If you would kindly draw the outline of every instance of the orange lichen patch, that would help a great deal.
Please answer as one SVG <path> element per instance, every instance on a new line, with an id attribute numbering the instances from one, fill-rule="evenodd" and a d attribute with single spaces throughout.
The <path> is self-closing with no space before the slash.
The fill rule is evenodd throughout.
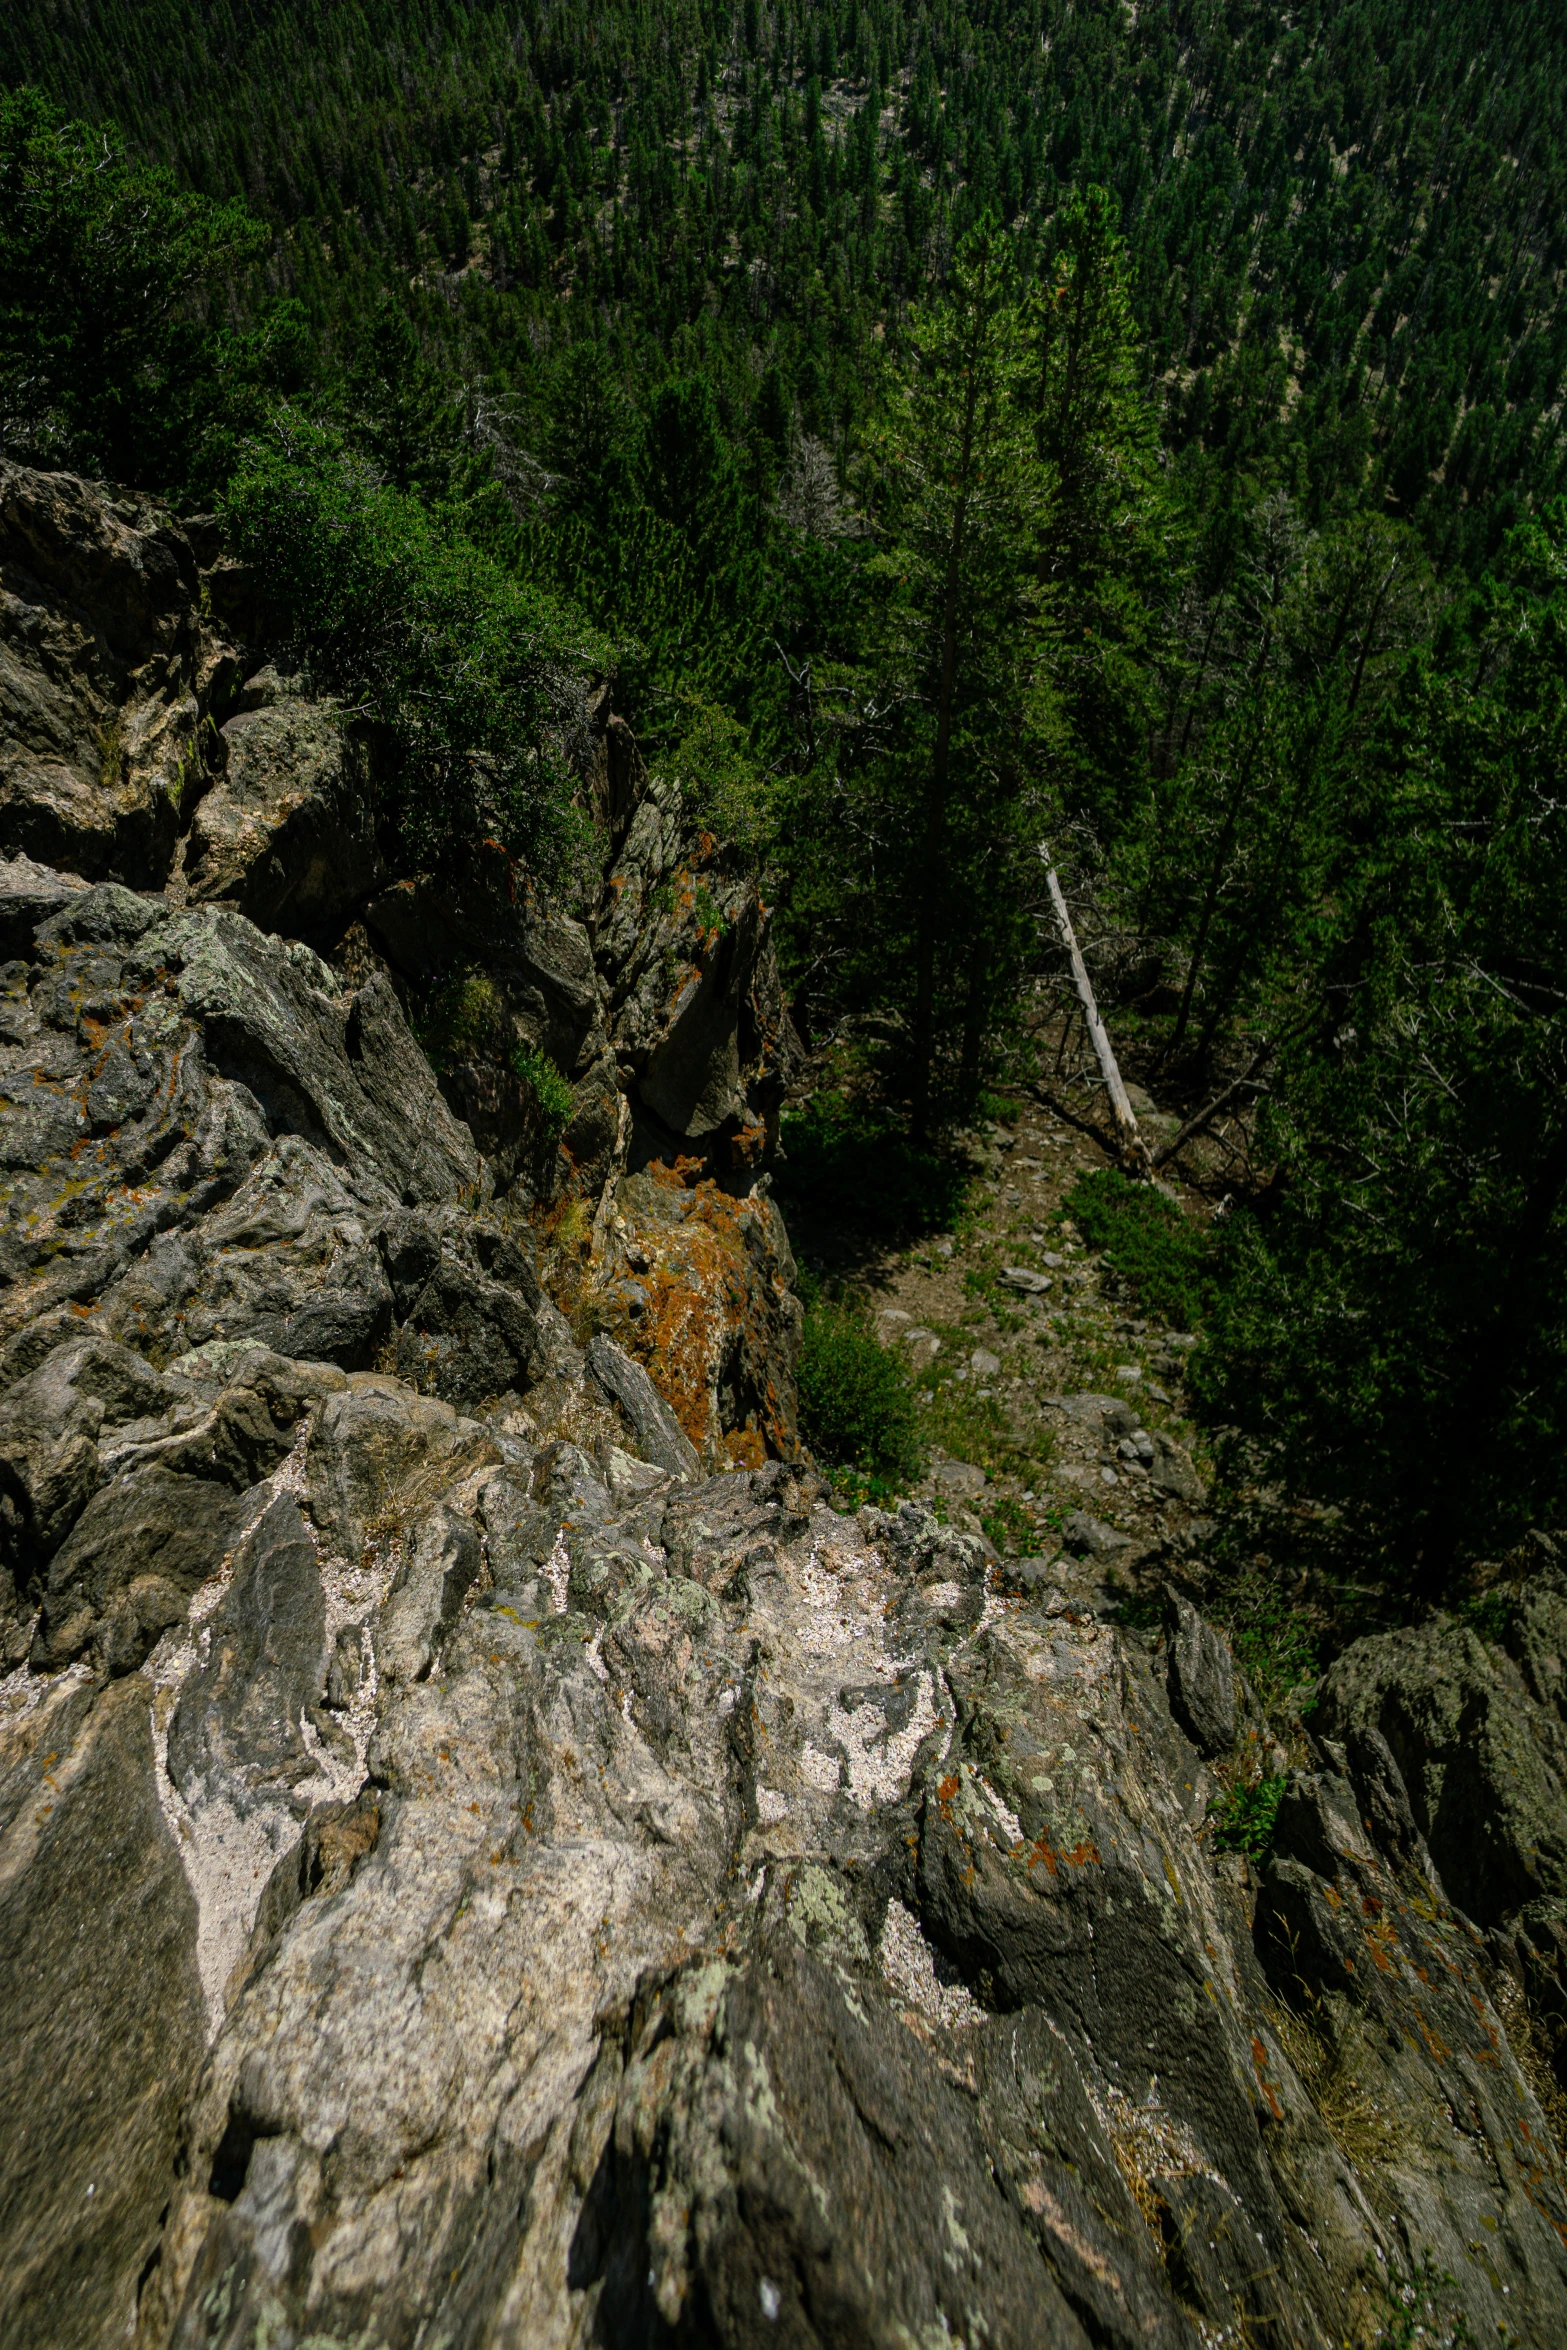
<path id="1" fill-rule="evenodd" d="M 1269 2080 L 1266 2074 L 1267 2050 L 1260 2037 L 1254 2034 L 1251 2041 L 1251 2052 L 1259 2087 L 1275 2119 L 1282 2120 L 1284 2116 L 1276 2085 Z"/>
<path id="2" fill-rule="evenodd" d="M 1392 1918 L 1384 1914 L 1383 1904 L 1372 1896 L 1362 1896 L 1362 1907 L 1372 1921 L 1362 1930 L 1374 1965 L 1386 1975 L 1396 1971 L 1389 1952 L 1397 1947 L 1396 1929 Z"/>
<path id="3" fill-rule="evenodd" d="M 1445 2061 L 1451 2054 L 1449 2047 L 1426 2022 L 1418 2006 L 1413 2009 L 1418 2029 L 1429 2053 L 1438 2062 Z"/>
<path id="4" fill-rule="evenodd" d="M 615 1335 L 645 1367 L 691 1441 L 710 1461 L 757 1467 L 769 1456 L 791 1458 L 797 1453 L 791 1397 L 779 1389 L 788 1361 L 776 1351 L 789 1326 L 767 1203 L 729 1195 L 702 1173 L 702 1161 L 681 1157 L 645 1171 L 657 1191 L 624 1201 L 639 1262 L 635 1308 L 616 1318 Z M 604 1293 L 612 1305 L 618 1294 L 612 1277 Z"/>
<path id="5" fill-rule="evenodd" d="M 686 1190 L 700 1187 L 706 1162 L 700 1157 L 678 1155 L 671 1165 L 657 1160 L 646 1169 L 650 1179 L 664 1187 L 676 1190 Z"/>
<path id="6" fill-rule="evenodd" d="M 742 1128 L 730 1138 L 727 1147 L 729 1165 L 736 1171 L 750 1171 L 760 1167 L 765 1157 L 768 1144 L 767 1130 L 764 1124 L 757 1123 Z"/>

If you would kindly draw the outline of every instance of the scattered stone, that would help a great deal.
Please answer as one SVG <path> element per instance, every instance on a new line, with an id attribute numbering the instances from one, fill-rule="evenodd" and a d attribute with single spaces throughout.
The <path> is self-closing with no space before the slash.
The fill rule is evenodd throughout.
<path id="1" fill-rule="evenodd" d="M 934 1482 L 946 1492 L 955 1495 L 976 1495 L 985 1489 L 987 1481 L 986 1473 L 976 1466 L 962 1461 L 951 1460 L 942 1463 L 934 1470 Z"/>
<path id="2" fill-rule="evenodd" d="M 971 1370 L 982 1376 L 989 1376 L 998 1373 L 1001 1369 L 1001 1360 L 995 1354 L 982 1347 L 974 1348 L 969 1358 Z"/>
<path id="3" fill-rule="evenodd" d="M 1194 1508 L 1203 1498 L 1202 1481 L 1188 1452 L 1164 1430 L 1149 1431 L 1151 1452 L 1142 1456 L 1147 1460 L 1149 1481 L 1156 1489 Z"/>
<path id="4" fill-rule="evenodd" d="M 1051 1278 L 1022 1266 L 1004 1266 L 999 1276 L 1001 1283 L 1021 1293 L 1028 1295 L 1042 1295 L 1052 1287 Z"/>
<path id="5" fill-rule="evenodd" d="M 1062 1528 L 1064 1546 L 1078 1556 L 1108 1557 L 1131 1546 L 1131 1538 L 1085 1512 L 1077 1511 L 1067 1516 Z"/>

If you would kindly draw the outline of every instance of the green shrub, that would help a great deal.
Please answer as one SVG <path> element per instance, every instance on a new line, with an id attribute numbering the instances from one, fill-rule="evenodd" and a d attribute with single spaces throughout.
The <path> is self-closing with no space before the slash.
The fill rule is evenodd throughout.
<path id="1" fill-rule="evenodd" d="M 333 432 L 283 408 L 265 438 L 251 442 L 223 506 L 226 530 L 266 602 L 291 625 L 294 653 L 308 672 L 352 709 L 376 745 L 385 808 L 411 847 L 427 854 L 448 838 L 496 835 L 550 879 L 563 877 L 583 836 L 559 739 L 581 717 L 584 674 L 607 660 L 607 646 L 569 608 L 504 569 L 466 537 L 451 515 L 388 486 Z"/>
<path id="2" fill-rule="evenodd" d="M 434 987 L 413 1024 L 415 1034 L 433 1067 L 442 1072 L 461 1062 L 483 1056 L 491 1050 L 499 1022 L 499 1003 L 492 982 L 483 974 L 467 967 L 447 975 Z"/>
<path id="3" fill-rule="evenodd" d="M 1242 1852 L 1255 1861 L 1263 1858 L 1271 1843 L 1277 1813 L 1286 1782 L 1284 1774 L 1266 1774 L 1252 1784 L 1231 1788 L 1218 1812 L 1214 1842 L 1217 1850 Z"/>
<path id="4" fill-rule="evenodd" d="M 1211 1292 L 1213 1249 L 1211 1234 L 1186 1218 L 1178 1207 L 1150 1184 L 1134 1182 L 1114 1169 L 1080 1175 L 1064 1205 L 1088 1246 L 1103 1253 L 1106 1263 L 1131 1287 L 1146 1310 L 1185 1330 L 1195 1327 L 1203 1317 Z"/>
<path id="5" fill-rule="evenodd" d="M 532 1089 L 549 1133 L 558 1136 L 568 1123 L 573 1105 L 573 1088 L 555 1063 L 546 1054 L 532 1048 L 516 1046 L 509 1056 L 513 1072 Z"/>
<path id="6" fill-rule="evenodd" d="M 881 1347 L 860 1317 L 843 1305 L 825 1300 L 808 1305 L 798 1383 L 801 1426 L 814 1451 L 829 1465 L 856 1468 L 886 1477 L 906 1477 L 918 1473 L 919 1455 L 912 1390 L 905 1366 L 891 1351 Z"/>

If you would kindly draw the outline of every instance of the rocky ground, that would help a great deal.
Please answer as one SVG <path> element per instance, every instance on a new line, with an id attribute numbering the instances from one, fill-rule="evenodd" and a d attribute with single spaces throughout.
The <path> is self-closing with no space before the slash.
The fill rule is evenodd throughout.
<path id="1" fill-rule="evenodd" d="M 1213 1802 L 1272 1735 L 1223 1637 L 1179 1596 L 1149 1630 L 1117 1620 L 1112 1574 L 1191 1534 L 1202 1466 L 1180 1413 L 1179 1348 L 1118 1322 L 1078 1251 L 1027 1242 L 1082 1142 L 1036 1115 L 996 1138 L 989 1204 L 953 1250 L 881 1266 L 888 1342 L 927 1353 L 938 1496 L 846 1512 L 799 1457 L 792 1385 L 800 1313 L 769 1161 L 794 1052 L 755 892 L 682 815 L 602 702 L 585 720 L 582 791 L 601 828 L 602 868 L 571 911 L 486 859 L 402 874 L 362 804 L 339 722 L 225 625 L 221 559 L 201 532 L 80 482 L 0 476 L 7 741 L 0 782 L 4 1243 L 0 1333 L 0 2141 L 5 2340 L 28 2350 L 531 2350 L 534 2344 L 1325 2345 L 1567 2338 L 1567 2191 L 1552 2122 L 1566 1869 L 1567 1565 L 1547 1541 L 1506 1642 L 1442 1621 L 1357 1644 L 1331 1671 L 1286 1786 L 1267 1866 L 1215 1849 Z M 523 1071 L 544 1051 L 571 1091 L 557 1125 Z M 985 1293 L 962 1279 L 995 1259 L 1052 1286 Z M 987 1445 L 1003 1463 L 982 1489 L 951 1471 Z"/>
<path id="2" fill-rule="evenodd" d="M 972 1170 L 954 1227 L 903 1246 L 870 1246 L 804 1218 L 806 1256 L 826 1273 L 844 1268 L 871 1311 L 879 1338 L 902 1354 L 915 1376 L 929 1473 L 914 1492 L 983 1532 L 988 1518 L 1003 1552 L 1081 1555 L 1130 1590 L 1149 1559 L 1192 1547 L 1201 1534 L 1203 1482 L 1192 1452 L 1197 1437 L 1185 1410 L 1184 1371 L 1194 1339 L 1129 1310 L 1103 1287 L 1100 1262 L 1086 1247 L 1064 1206 L 1079 1177 L 1111 1163 L 1087 1088 L 1060 1087 L 1045 1102 L 1023 1094 L 1007 1103 L 1011 1116 L 953 1138 L 953 1148 Z M 788 1163 L 780 1172 L 780 1198 L 790 1200 Z"/>

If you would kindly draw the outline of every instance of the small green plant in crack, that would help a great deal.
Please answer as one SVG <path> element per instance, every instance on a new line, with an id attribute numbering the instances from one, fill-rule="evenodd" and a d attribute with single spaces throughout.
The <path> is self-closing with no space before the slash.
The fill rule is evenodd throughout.
<path id="1" fill-rule="evenodd" d="M 441 1073 L 492 1050 L 500 1019 L 499 1001 L 493 983 L 482 973 L 467 965 L 442 977 L 429 992 L 412 1023 L 414 1035 L 433 1067 Z"/>
<path id="2" fill-rule="evenodd" d="M 1014 1495 L 999 1495 L 986 1498 L 986 1505 L 979 1515 L 982 1528 L 996 1549 L 1004 1553 L 1028 1553 L 1033 1549 L 1038 1537 L 1035 1518 L 1026 1505 Z"/>
<path id="3" fill-rule="evenodd" d="M 1448 2273 L 1438 2270 L 1427 2253 L 1411 2276 L 1402 2280 L 1389 2280 L 1381 2290 L 1382 2310 L 1375 2350 L 1468 2350 L 1474 2340 L 1465 2315 L 1453 2307 L 1457 2281 Z"/>
<path id="4" fill-rule="evenodd" d="M 533 1048 L 516 1044 L 508 1056 L 513 1073 L 532 1090 L 548 1132 L 557 1137 L 569 1122 L 573 1104 L 573 1093 L 569 1082 L 550 1057 Z"/>
<path id="5" fill-rule="evenodd" d="M 693 898 L 692 913 L 699 929 L 704 935 L 715 934 L 721 939 L 727 926 L 722 912 L 704 884 L 698 884 Z"/>
<path id="6" fill-rule="evenodd" d="M 1217 1850 L 1240 1852 L 1259 1862 L 1271 1845 L 1277 1813 L 1285 1784 L 1284 1774 L 1265 1774 L 1252 1783 L 1230 1788 L 1216 1814 L 1214 1843 Z"/>

